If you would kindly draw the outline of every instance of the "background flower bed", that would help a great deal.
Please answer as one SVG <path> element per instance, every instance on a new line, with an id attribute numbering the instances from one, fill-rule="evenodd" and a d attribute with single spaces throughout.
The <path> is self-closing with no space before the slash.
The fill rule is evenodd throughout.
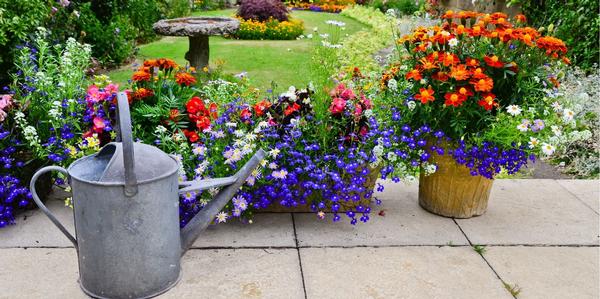
<path id="1" fill-rule="evenodd" d="M 287 8 L 280 0 L 243 0 L 240 4 L 236 17 L 240 20 L 240 29 L 233 35 L 237 38 L 242 39 L 259 39 L 282 40 L 288 40 L 295 39 L 303 33 L 304 29 L 302 20 L 295 20 L 291 19 Z"/>

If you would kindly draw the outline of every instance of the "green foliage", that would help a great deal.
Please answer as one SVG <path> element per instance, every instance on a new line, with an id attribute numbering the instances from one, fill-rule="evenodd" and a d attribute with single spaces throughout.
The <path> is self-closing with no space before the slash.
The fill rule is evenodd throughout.
<path id="1" fill-rule="evenodd" d="M 473 250 L 479 254 L 482 255 L 486 252 L 486 247 L 482 245 L 477 245 L 477 244 L 472 246 Z"/>
<path id="2" fill-rule="evenodd" d="M 153 24 L 161 18 L 161 14 L 157 2 L 152 0 L 129 0 L 127 14 L 132 24 L 136 30 L 137 41 L 144 43 L 154 40 L 157 37 L 152 28 Z"/>
<path id="3" fill-rule="evenodd" d="M 0 67 L 3 71 L 0 75 L 0 83 L 8 81 L 8 71 L 12 69 L 13 58 L 15 47 L 39 26 L 43 25 L 44 21 L 50 10 L 47 6 L 45 0 L 23 0 L 19 1 L 9 0 L 0 0 Z"/>
<path id="4" fill-rule="evenodd" d="M 119 64 L 127 60 L 133 53 L 135 46 L 136 30 L 131 23 L 128 18 L 118 15 L 113 16 L 106 24 L 94 16 L 89 5 L 83 5 L 81 8 L 81 16 L 79 19 L 79 25 L 81 29 L 83 42 L 93 45 L 93 56 L 98 59 L 104 64 L 115 65 Z"/>
<path id="5" fill-rule="evenodd" d="M 231 3 L 227 0 L 195 0 L 194 3 L 194 10 L 200 10 L 204 11 L 217 10 L 226 8 L 231 7 Z"/>
<path id="6" fill-rule="evenodd" d="M 176 18 L 186 16 L 191 13 L 191 9 L 190 4 L 188 0 L 157 0 L 158 6 L 163 17 L 168 18 Z"/>
<path id="7" fill-rule="evenodd" d="M 520 3 L 523 13 L 528 17 L 528 22 L 535 27 L 544 27 L 547 29 L 551 24 L 555 29 L 554 35 L 564 41 L 569 49 L 569 56 L 574 64 L 586 70 L 591 70 L 594 64 L 598 64 L 599 58 L 600 14 L 598 13 L 600 9 L 599 1 L 595 0 L 551 0 L 541 1 L 523 0 L 521 1 L 513 1 L 513 3 Z"/>
<path id="8" fill-rule="evenodd" d="M 370 7 L 371 6 L 378 9 L 383 12 L 385 12 L 390 9 L 393 9 L 399 13 L 406 15 L 412 15 L 419 10 L 419 6 L 418 1 L 412 0 L 374 0 L 370 3 Z"/>
<path id="9" fill-rule="evenodd" d="M 380 67 L 373 57 L 373 54 L 377 51 L 385 48 L 393 42 L 393 30 L 395 18 L 388 17 L 376 9 L 362 6 L 353 6 L 342 11 L 341 15 L 349 17 L 370 26 L 369 30 L 364 30 L 346 38 L 343 42 L 343 46 L 338 56 L 340 68 L 347 70 L 357 67 L 363 72 L 372 71 L 379 71 Z"/>

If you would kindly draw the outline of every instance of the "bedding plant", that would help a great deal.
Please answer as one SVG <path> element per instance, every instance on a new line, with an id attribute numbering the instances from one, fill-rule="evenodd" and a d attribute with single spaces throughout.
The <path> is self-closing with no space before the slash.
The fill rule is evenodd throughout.
<path id="1" fill-rule="evenodd" d="M 254 172 L 234 199 L 216 218 L 215 222 L 224 222 L 231 218 L 250 219 L 254 211 L 276 205 L 287 207 L 306 206 L 323 219 L 329 212 L 333 221 L 338 221 L 345 215 L 352 224 L 369 221 L 370 201 L 379 202 L 373 192 L 384 190 L 382 185 L 375 186 L 376 177 L 390 178 L 397 182 L 403 179 L 414 180 L 420 164 L 428 159 L 424 152 L 411 149 L 411 145 L 401 142 L 392 125 L 401 119 L 397 111 L 377 106 L 363 93 L 340 83 L 326 93 L 324 97 L 315 97 L 314 88 L 297 89 L 293 87 L 283 94 L 260 97 L 258 93 L 241 82 L 214 80 L 199 86 L 190 71 L 167 59 L 149 60 L 133 75 L 130 96 L 134 136 L 144 143 L 153 144 L 177 156 L 182 166 L 180 175 L 182 180 L 201 179 L 233 175 L 259 147 L 268 152 L 268 156 Z M 202 193 L 191 192 L 183 195 L 180 202 L 182 226 L 210 200 L 217 190 L 213 189 Z M 98 105 L 89 93 L 87 104 L 105 112 L 95 114 L 106 116 L 105 121 L 113 121 L 114 102 Z M 349 82 L 361 80 L 359 70 Z M 103 90 L 103 86 L 95 86 L 89 90 Z"/>
<path id="2" fill-rule="evenodd" d="M 559 145 L 552 137 L 563 133 L 575 122 L 573 110 L 557 101 L 560 74 L 558 68 L 569 63 L 566 46 L 563 41 L 526 26 L 525 16 L 519 14 L 512 21 L 503 13 L 484 14 L 467 11 L 457 12 L 449 11 L 443 14 L 441 24 L 428 28 L 418 28 L 411 34 L 400 38 L 397 42 L 405 48 L 404 59 L 393 64 L 382 76 L 381 87 L 388 96 L 397 99 L 397 105 L 412 127 L 428 123 L 434 130 L 439 129 L 446 133 L 447 139 L 443 142 L 433 144 L 433 150 L 441 154 L 451 155 L 458 164 L 465 165 L 473 176 L 479 175 L 491 179 L 502 170 L 512 175 L 526 165 L 528 159 L 534 160 L 536 155 L 551 156 Z M 400 86 L 395 90 L 391 85 Z"/>
<path id="3" fill-rule="evenodd" d="M 295 39 L 303 34 L 304 28 L 303 20 L 291 19 L 288 8 L 279 0 L 244 0 L 240 2 L 236 17 L 240 20 L 240 29 L 235 33 L 234 37 L 241 39 L 246 39 L 257 40 L 261 39 L 276 40 L 290 40 Z"/>
<path id="4" fill-rule="evenodd" d="M 4 89 L 0 102 L 0 227 L 15 223 L 14 213 L 19 209 L 33 207 L 28 186 L 28 182 L 36 169 L 49 164 L 67 165 L 76 158 L 87 152 L 94 151 L 98 147 L 82 138 L 83 121 L 85 117 L 85 102 L 84 97 L 88 83 L 85 73 L 89 66 L 91 57 L 91 47 L 77 42 L 73 39 L 68 39 L 65 44 L 50 45 L 47 41 L 48 30 L 39 27 L 34 37 L 29 41 L 18 47 L 15 61 L 17 72 L 12 75 L 13 83 Z M 48 178 L 43 187 L 49 188 L 51 182 Z"/>

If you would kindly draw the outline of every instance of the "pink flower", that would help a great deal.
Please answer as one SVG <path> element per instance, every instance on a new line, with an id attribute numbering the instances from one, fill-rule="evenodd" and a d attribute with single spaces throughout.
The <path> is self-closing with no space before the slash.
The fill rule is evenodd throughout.
<path id="1" fill-rule="evenodd" d="M 105 126 L 105 123 L 103 119 L 99 117 L 94 117 L 93 122 L 93 129 L 96 133 L 100 133 L 104 130 Z"/>
<path id="2" fill-rule="evenodd" d="M 116 94 L 118 92 L 119 88 L 118 84 L 116 84 L 110 83 L 112 84 L 108 84 L 105 88 L 105 92 L 109 93 L 111 95 Z"/>
<path id="3" fill-rule="evenodd" d="M 0 98 L 0 110 L 10 107 L 12 104 L 12 96 L 10 95 L 2 95 L 2 98 Z"/>
<path id="4" fill-rule="evenodd" d="M 337 97 L 338 98 L 334 98 L 330 107 L 329 106 L 329 111 L 333 114 L 338 114 L 343 112 L 346 105 L 346 100 L 345 100 L 341 98 Z"/>
<path id="5" fill-rule="evenodd" d="M 2 122 L 6 119 L 7 113 L 2 110 L 0 110 L 0 122 Z"/>
<path id="6" fill-rule="evenodd" d="M 340 95 L 341 97 L 347 100 L 354 99 L 356 96 L 352 90 L 350 89 L 346 89 L 342 91 Z"/>
<path id="7" fill-rule="evenodd" d="M 363 109 L 362 111 L 362 106 L 360 104 L 356 103 L 355 105 L 355 109 L 354 114 L 356 117 L 360 117 L 362 115 Z"/>
<path id="8" fill-rule="evenodd" d="M 100 102 L 102 99 L 99 89 L 96 85 L 91 85 L 90 87 L 89 85 L 87 92 L 88 100 L 94 103 Z"/>
<path id="9" fill-rule="evenodd" d="M 369 131 L 367 126 L 363 126 L 363 128 L 362 126 L 359 133 L 361 137 L 363 137 L 367 135 L 368 131 Z"/>
<path id="10" fill-rule="evenodd" d="M 364 105 L 366 109 L 372 109 L 373 105 L 370 99 L 368 99 L 363 95 L 361 95 L 361 98 L 362 102 Z"/>

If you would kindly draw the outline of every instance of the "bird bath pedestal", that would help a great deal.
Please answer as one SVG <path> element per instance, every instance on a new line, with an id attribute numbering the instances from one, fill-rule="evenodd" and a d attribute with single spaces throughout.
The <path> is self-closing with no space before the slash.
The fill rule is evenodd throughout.
<path id="1" fill-rule="evenodd" d="M 226 35 L 235 33 L 239 28 L 240 23 L 237 19 L 221 17 L 189 17 L 187 18 L 167 19 L 156 22 L 153 26 L 154 31 L 159 35 L 172 36 L 188 36 L 189 40 L 189 49 L 184 58 L 189 61 L 191 66 L 200 69 L 208 66 L 209 62 L 209 35 Z"/>

